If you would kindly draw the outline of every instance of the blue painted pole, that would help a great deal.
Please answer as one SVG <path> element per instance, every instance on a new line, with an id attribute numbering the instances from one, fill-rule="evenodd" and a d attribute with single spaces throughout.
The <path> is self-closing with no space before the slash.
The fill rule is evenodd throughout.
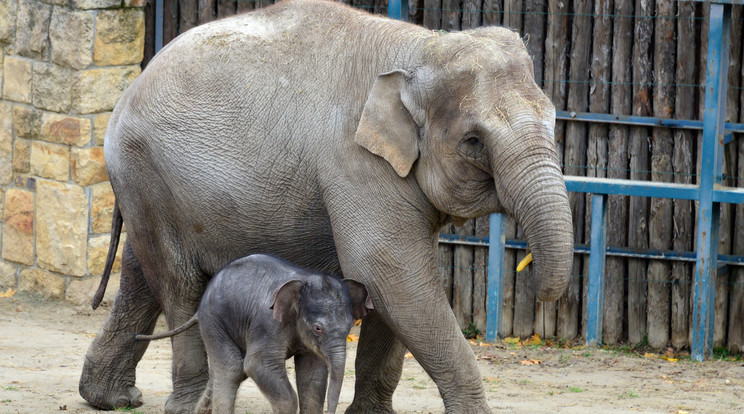
<path id="1" fill-rule="evenodd" d="M 726 93 L 730 28 L 731 5 L 712 3 L 710 7 L 710 17 L 707 67 L 705 92 L 705 105 L 701 165 L 696 268 L 693 295 L 693 310 L 691 354 L 693 359 L 700 361 L 712 355 L 718 249 L 718 230 L 720 205 L 713 200 L 714 187 L 722 181 L 717 164 L 721 160 L 722 146 L 725 134 Z"/>
<path id="2" fill-rule="evenodd" d="M 409 9 L 408 0 L 388 0 L 388 17 L 394 19 L 406 21 L 408 20 L 408 11 Z"/>
<path id="3" fill-rule="evenodd" d="M 163 7 L 163 0 L 155 0 L 155 40 L 154 38 L 155 46 L 155 52 L 156 54 L 162 49 L 163 45 L 163 22 L 164 18 Z"/>
<path id="4" fill-rule="evenodd" d="M 504 269 L 505 242 L 504 217 L 502 214 L 496 213 L 490 215 L 490 225 L 488 259 L 487 292 L 487 301 L 486 308 L 487 312 L 486 325 L 486 341 L 495 341 L 502 333 L 502 316 Z"/>
<path id="5" fill-rule="evenodd" d="M 591 237 L 589 275 L 587 298 L 587 318 L 586 341 L 587 345 L 601 345 L 602 341 L 603 316 L 604 308 L 605 263 L 607 242 L 606 231 L 606 195 L 594 194 L 592 198 Z"/>

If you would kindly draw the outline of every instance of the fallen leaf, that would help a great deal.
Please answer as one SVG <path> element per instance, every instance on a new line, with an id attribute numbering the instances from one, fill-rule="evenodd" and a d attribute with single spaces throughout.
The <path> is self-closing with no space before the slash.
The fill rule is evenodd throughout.
<path id="1" fill-rule="evenodd" d="M 359 339 L 359 337 L 355 335 L 351 334 L 350 333 L 347 337 L 347 342 L 357 342 Z"/>
<path id="2" fill-rule="evenodd" d="M 541 360 L 531 359 L 527 359 L 529 360 L 525 360 L 521 361 L 521 364 L 524 365 L 538 365 L 542 363 L 542 361 Z"/>
<path id="3" fill-rule="evenodd" d="M 518 337 L 506 337 L 505 339 L 504 337 L 504 342 L 508 344 L 516 344 L 520 341 Z"/>
<path id="4" fill-rule="evenodd" d="M 649 353 L 645 353 L 644 356 L 644 358 L 653 359 L 659 359 L 660 355 L 659 354 Z"/>
<path id="5" fill-rule="evenodd" d="M 411 358 L 413 357 L 412 353 L 408 352 L 407 352 L 404 357 L 407 358 Z"/>
<path id="6" fill-rule="evenodd" d="M 9 298 L 13 296 L 17 291 L 10 288 L 9 288 L 4 292 L 0 293 L 0 298 Z"/>
<path id="7" fill-rule="evenodd" d="M 542 341 L 539 335 L 540 334 L 535 333 L 532 337 L 528 339 L 523 342 L 523 345 L 542 345 Z"/>
<path id="8" fill-rule="evenodd" d="M 670 357 L 666 355 L 665 354 L 662 358 L 670 362 L 677 362 L 677 358 Z"/>

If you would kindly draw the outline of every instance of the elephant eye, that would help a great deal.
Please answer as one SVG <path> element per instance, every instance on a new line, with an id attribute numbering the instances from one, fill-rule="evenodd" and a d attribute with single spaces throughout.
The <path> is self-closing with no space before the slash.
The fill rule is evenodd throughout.
<path id="1" fill-rule="evenodd" d="M 314 324 L 313 327 L 313 331 L 316 335 L 320 335 L 324 332 L 323 331 L 322 327 L 318 324 Z"/>
<path id="2" fill-rule="evenodd" d="M 475 137 L 476 136 L 472 136 L 465 139 L 465 143 L 469 146 L 478 151 L 482 150 L 483 146 L 483 145 L 479 138 Z"/>

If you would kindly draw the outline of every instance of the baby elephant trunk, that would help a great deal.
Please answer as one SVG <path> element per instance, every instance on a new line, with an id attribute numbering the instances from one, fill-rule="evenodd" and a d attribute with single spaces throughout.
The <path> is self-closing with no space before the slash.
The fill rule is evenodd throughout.
<path id="1" fill-rule="evenodd" d="M 331 354 L 329 354 L 327 359 L 329 375 L 330 376 L 327 394 L 327 413 L 335 413 L 339 399 L 344 376 L 346 357 L 346 346 L 345 342 L 343 347 L 336 348 Z"/>

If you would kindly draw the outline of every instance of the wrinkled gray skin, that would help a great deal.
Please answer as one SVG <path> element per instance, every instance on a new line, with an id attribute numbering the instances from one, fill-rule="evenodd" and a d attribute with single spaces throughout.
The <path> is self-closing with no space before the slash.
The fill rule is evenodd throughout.
<path id="1" fill-rule="evenodd" d="M 360 12 L 334 2 L 286 1 L 255 12 L 206 24 L 186 32 L 162 50 L 124 94 L 111 116 L 105 143 L 107 169 L 127 230 L 120 289 L 108 322 L 88 350 L 80 384 L 80 394 L 94 406 L 109 408 L 119 403 L 140 404 L 141 395 L 135 386 L 135 368 L 147 344 L 132 345 L 132 333 L 150 331 L 161 309 L 171 329 L 186 322 L 195 311 L 208 279 L 225 263 L 258 251 L 279 256 L 300 266 L 357 280 L 366 286 L 377 310 L 364 319 L 358 351 L 354 400 L 347 412 L 393 413 L 392 394 L 399 381 L 406 347 L 437 384 L 447 413 L 490 412 L 472 350 L 462 335 L 440 283 L 436 263 L 437 234 L 443 224 L 498 211 L 513 215 L 523 228 L 534 257 L 532 278 L 537 299 L 555 301 L 566 288 L 572 256 L 572 218 L 554 144 L 554 108 L 534 81 L 532 63 L 518 34 L 496 27 L 446 34 Z M 207 383 L 205 349 L 198 334 L 186 332 L 173 338 L 173 391 L 166 404 L 166 412 L 186 411 L 193 406 Z"/>
<path id="2" fill-rule="evenodd" d="M 197 405 L 196 413 L 232 413 L 238 388 L 243 380 L 250 376 L 271 404 L 275 413 L 296 413 L 298 406 L 297 399 L 286 373 L 285 360 L 294 356 L 299 396 L 299 407 L 302 413 L 321 413 L 328 382 L 328 413 L 335 412 L 343 380 L 346 356 L 346 340 L 354 319 L 362 318 L 373 306 L 363 285 L 348 279 L 342 282 L 332 277 L 298 268 L 276 257 L 259 254 L 236 260 L 215 275 L 206 288 L 197 313 L 185 324 L 171 331 L 151 336 L 137 335 L 136 340 L 159 339 L 179 334 L 198 322 L 209 360 L 209 382 Z"/>

